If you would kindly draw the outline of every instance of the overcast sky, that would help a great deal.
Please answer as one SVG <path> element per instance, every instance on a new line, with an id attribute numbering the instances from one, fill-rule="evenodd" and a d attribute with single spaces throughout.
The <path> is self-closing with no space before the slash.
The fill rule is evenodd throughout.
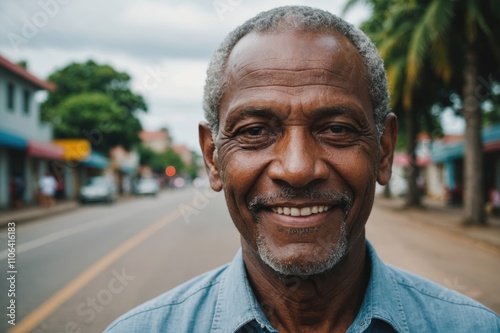
<path id="1" fill-rule="evenodd" d="M 215 48 L 230 31 L 259 12 L 283 5 L 297 4 L 314 6 L 340 15 L 345 0 L 288 1 L 275 0 L 267 1 L 233 0 L 197 1 L 163 0 L 108 0 L 104 1 L 64 0 L 13 0 L 0 2 L 0 53 L 12 61 L 28 60 L 30 71 L 42 78 L 73 61 L 83 62 L 89 59 L 108 64 L 121 71 L 125 71 L 132 76 L 132 89 L 144 95 L 150 109 L 141 119 L 144 129 L 151 130 L 169 127 L 176 143 L 184 143 L 193 148 L 198 148 L 197 125 L 203 119 L 202 98 L 206 67 Z M 369 10 L 361 5 L 352 9 L 344 19 L 357 25 L 369 16 Z"/>

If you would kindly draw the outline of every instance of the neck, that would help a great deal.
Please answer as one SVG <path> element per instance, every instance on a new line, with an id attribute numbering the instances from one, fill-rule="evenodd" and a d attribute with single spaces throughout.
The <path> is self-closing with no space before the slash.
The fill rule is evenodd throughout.
<path id="1" fill-rule="evenodd" d="M 282 276 L 263 263 L 259 256 L 245 244 L 243 244 L 243 255 L 250 283 L 260 305 L 265 314 L 271 323 L 278 331 L 289 332 L 345 332 L 353 322 L 361 306 L 364 296 L 369 276 L 369 267 L 367 263 L 365 241 L 364 237 L 360 237 L 343 259 L 332 269 L 322 274 L 310 276 Z"/>

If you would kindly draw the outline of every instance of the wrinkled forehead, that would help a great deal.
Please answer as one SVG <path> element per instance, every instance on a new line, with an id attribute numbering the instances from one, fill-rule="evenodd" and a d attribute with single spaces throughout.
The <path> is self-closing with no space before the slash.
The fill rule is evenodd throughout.
<path id="1" fill-rule="evenodd" d="M 251 33 L 242 38 L 234 47 L 228 59 L 225 70 L 226 79 L 233 82 L 249 77 L 257 80 L 273 78 L 282 81 L 291 80 L 295 82 L 299 78 L 311 84 L 315 82 L 322 84 L 332 76 L 341 77 L 352 80 L 362 80 L 367 83 L 366 70 L 361 56 L 356 48 L 346 37 L 336 32 L 304 32 Z M 303 71 L 303 75 L 297 76 L 296 71 Z"/>

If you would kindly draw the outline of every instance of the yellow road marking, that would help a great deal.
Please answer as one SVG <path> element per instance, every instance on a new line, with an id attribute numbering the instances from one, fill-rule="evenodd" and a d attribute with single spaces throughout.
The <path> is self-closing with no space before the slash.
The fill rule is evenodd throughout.
<path id="1" fill-rule="evenodd" d="M 139 233 L 128 239 L 78 276 L 64 287 L 43 303 L 7 332 L 8 333 L 20 333 L 29 332 L 41 323 L 65 302 L 79 291 L 100 273 L 116 261 L 126 253 L 144 241 L 160 229 L 180 216 L 182 214 L 177 210 L 167 215 Z"/>

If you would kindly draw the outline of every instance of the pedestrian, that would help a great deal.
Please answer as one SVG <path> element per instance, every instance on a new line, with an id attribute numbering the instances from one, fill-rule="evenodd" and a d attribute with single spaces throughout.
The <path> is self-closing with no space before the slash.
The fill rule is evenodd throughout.
<path id="1" fill-rule="evenodd" d="M 397 133 L 397 119 L 389 110 L 387 84 L 383 63 L 374 45 L 363 32 L 330 13 L 309 7 L 288 6 L 261 13 L 230 33 L 216 52 L 208 68 L 203 108 L 208 122 L 199 125 L 200 142 L 212 189 L 224 192 L 230 216 L 241 235 L 241 249 L 230 264 L 204 274 L 138 307 L 112 323 L 106 332 L 461 332 L 500 332 L 500 316 L 475 301 L 422 278 L 383 263 L 365 237 L 365 226 L 373 205 L 376 182 L 385 186 L 390 178 Z"/>
<path id="2" fill-rule="evenodd" d="M 490 209 L 492 214 L 498 216 L 496 215 L 500 215 L 500 192 L 496 187 L 492 187 L 489 192 L 489 200 L 488 204 L 489 204 L 491 208 Z"/>
<path id="3" fill-rule="evenodd" d="M 56 192 L 57 187 L 57 183 L 54 177 L 48 172 L 46 172 L 45 175 L 40 178 L 39 182 L 39 186 L 41 194 L 41 205 L 44 206 L 51 207 L 55 205 L 54 197 Z"/>

